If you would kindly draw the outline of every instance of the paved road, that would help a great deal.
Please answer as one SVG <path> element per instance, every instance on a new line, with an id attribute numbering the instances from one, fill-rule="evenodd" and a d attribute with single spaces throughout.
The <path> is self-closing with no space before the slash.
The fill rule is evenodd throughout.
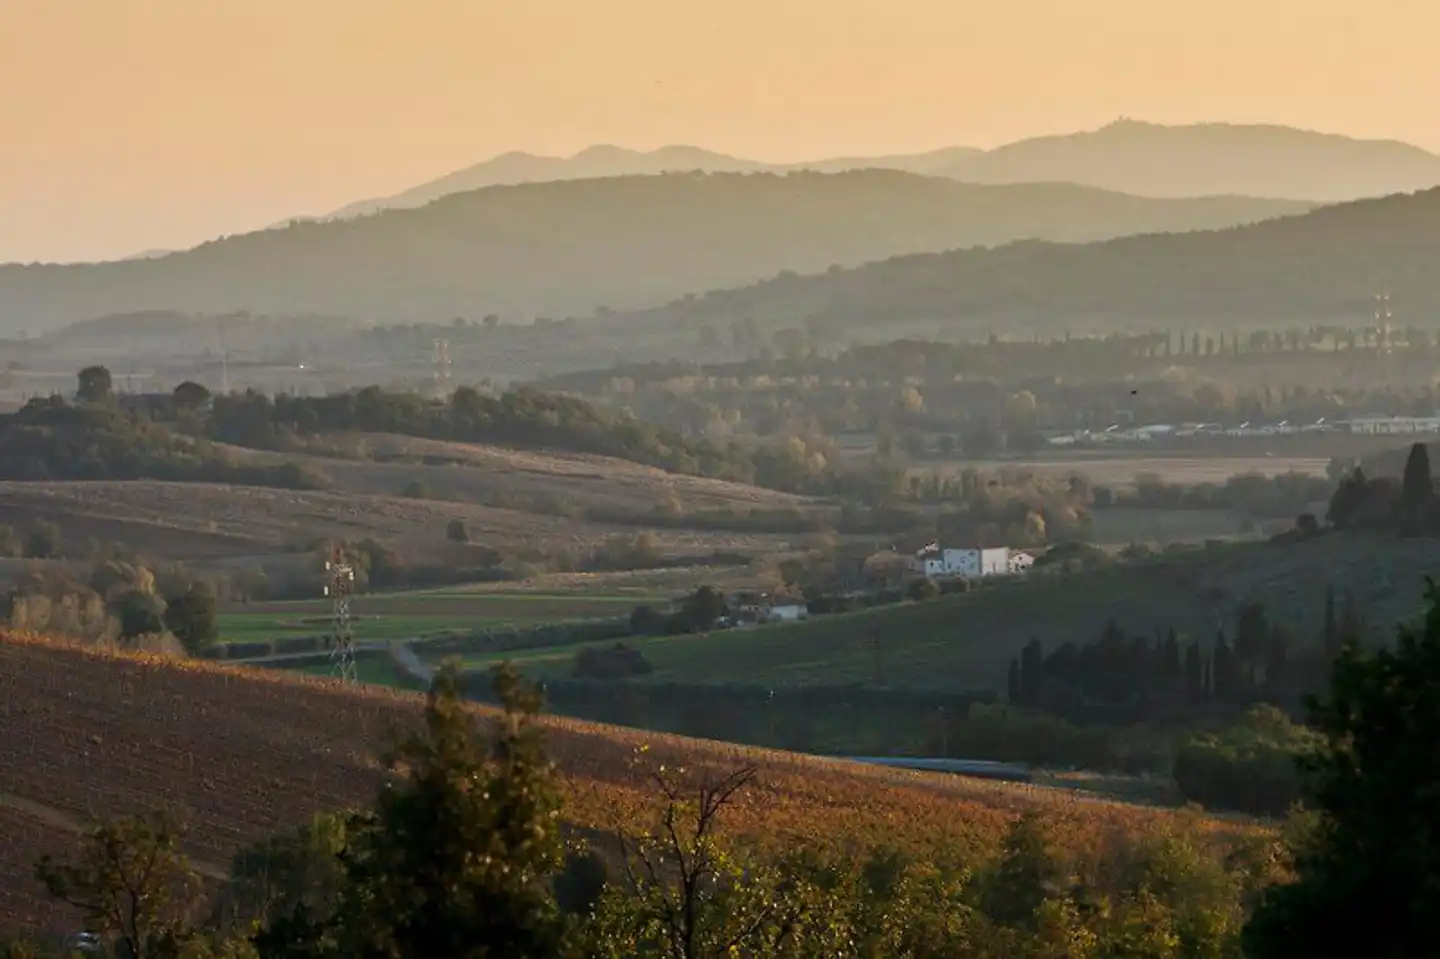
<path id="1" fill-rule="evenodd" d="M 412 678 L 429 688 L 433 682 L 434 676 L 434 669 L 422 662 L 406 641 L 390 646 L 392 659 L 396 666 Z"/>

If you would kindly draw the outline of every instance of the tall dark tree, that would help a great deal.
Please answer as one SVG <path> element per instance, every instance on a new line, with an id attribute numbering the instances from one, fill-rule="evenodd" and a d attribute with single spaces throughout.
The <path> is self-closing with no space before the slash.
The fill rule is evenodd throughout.
<path id="1" fill-rule="evenodd" d="M 205 583 L 194 583 L 185 592 L 170 598 L 164 613 L 164 626 L 178 638 L 187 651 L 193 655 L 212 645 L 218 637 L 217 616 L 217 602 L 213 590 Z"/>
<path id="2" fill-rule="evenodd" d="M 93 365 L 80 370 L 77 376 L 77 386 L 76 397 L 78 401 L 85 403 L 98 403 L 110 398 L 113 393 L 112 375 L 104 365 Z"/>
<path id="3" fill-rule="evenodd" d="M 1424 532 L 1428 515 L 1434 496 L 1434 491 L 1427 448 L 1424 443 L 1414 443 L 1410 450 L 1403 475 L 1398 506 L 1398 523 L 1404 534 L 1415 535 Z"/>
<path id="4" fill-rule="evenodd" d="M 562 956 L 567 938 L 567 923 L 556 905 L 550 884 L 563 861 L 554 773 L 533 720 L 540 707 L 539 698 L 507 664 L 493 671 L 494 688 L 504 708 L 489 744 L 476 732 L 474 717 L 459 695 L 455 668 L 447 665 L 436 678 L 425 709 L 425 732 L 404 741 L 388 759 L 393 780 L 380 791 L 374 811 L 351 820 L 342 859 L 345 883 L 332 922 L 256 940 L 266 956 L 329 955 L 371 959 L 427 956 L 488 959 Z"/>
<path id="5" fill-rule="evenodd" d="M 1421 627 L 1401 627 L 1395 648 L 1368 654 L 1348 643 L 1336 661 L 1327 700 L 1310 702 L 1310 722 L 1325 740 L 1318 752 L 1303 762 L 1319 824 L 1296 854 L 1295 882 L 1268 891 L 1246 928 L 1246 954 L 1262 959 L 1296 956 L 1333 957 L 1354 955 L 1354 937 L 1363 930 L 1365 955 L 1383 959 L 1440 955 L 1440 749 L 1440 595 L 1432 582 L 1427 587 L 1427 614 Z"/>
<path id="6" fill-rule="evenodd" d="M 1031 705 L 1038 703 L 1043 682 L 1044 662 L 1043 648 L 1038 638 L 1033 638 L 1022 650 L 1020 665 L 1020 688 L 1022 702 Z"/>
<path id="7" fill-rule="evenodd" d="M 185 381 L 175 387 L 172 393 L 173 401 L 178 409 L 194 411 L 199 409 L 211 400 L 211 393 L 206 387 L 192 381 Z"/>
<path id="8" fill-rule="evenodd" d="M 1424 443 L 1414 443 L 1410 449 L 1405 466 L 1401 489 L 1401 507 L 1408 512 L 1418 511 L 1427 503 L 1433 494 L 1433 485 L 1427 447 Z"/>
<path id="9" fill-rule="evenodd" d="M 1023 705 L 1023 687 L 1019 659 L 1012 659 L 1007 672 L 1007 698 L 1009 703 L 1013 705 Z"/>

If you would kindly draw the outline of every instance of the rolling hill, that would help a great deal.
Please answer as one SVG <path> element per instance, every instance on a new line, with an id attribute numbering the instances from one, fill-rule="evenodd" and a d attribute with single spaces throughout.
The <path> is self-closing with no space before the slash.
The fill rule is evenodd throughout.
<path id="1" fill-rule="evenodd" d="M 590 314 L 603 308 L 632 309 L 653 306 L 693 292 L 748 283 L 786 271 L 820 271 L 896 255 L 1037 237 L 1057 241 L 1085 241 L 1137 233 L 1215 228 L 1301 211 L 1306 204 L 1229 197 L 1191 200 L 1144 199 L 1067 185 L 977 186 L 903 173 L 871 170 L 840 174 L 689 174 L 566 181 L 482 189 L 447 197 L 420 209 L 392 211 L 352 220 L 302 224 L 223 239 L 157 259 L 81 265 L 0 266 L 0 332 L 24 329 L 34 333 L 101 315 L 142 311 L 343 315 L 375 321 L 448 320 L 494 313 L 509 318 Z"/>
<path id="2" fill-rule="evenodd" d="M 238 849 L 306 821 L 313 813 L 369 803 L 381 779 L 375 758 L 393 731 L 418 728 L 420 696 L 342 686 L 330 681 L 112 654 L 8 635 L 0 637 L 0 825 L 0 933 L 74 929 L 75 915 L 46 901 L 33 878 L 34 860 L 73 842 L 73 830 L 94 815 L 120 816 L 170 805 L 191 824 L 187 850 L 206 874 L 220 874 Z M 852 850 L 871 848 L 992 850 L 1006 824 L 1024 809 L 1042 810 L 1063 847 L 1082 855 L 1119 830 L 1131 833 L 1177 821 L 1174 813 L 1076 797 L 1073 793 L 904 772 L 547 718 L 548 744 L 563 777 L 566 821 L 578 828 L 607 831 L 648 826 L 654 805 L 642 773 L 628 762 L 642 742 L 654 762 L 702 769 L 757 765 L 758 783 L 734 808 L 726 826 L 775 850 L 803 842 Z M 1253 828 L 1190 816 L 1187 820 L 1212 836 L 1252 832 Z"/>
<path id="3" fill-rule="evenodd" d="M 1212 231 L 1131 236 L 1084 245 L 1025 241 L 997 247 L 905 256 L 823 275 L 778 278 L 743 288 L 716 292 L 660 309 L 604 321 L 633 337 L 648 328 L 667 330 L 753 318 L 761 327 L 794 326 L 798 317 L 822 328 L 872 330 L 883 320 L 891 337 L 905 327 L 973 333 L 1002 329 L 1015 333 L 1194 327 L 1211 330 L 1272 324 L 1355 323 L 1371 314 L 1374 293 L 1385 287 L 1392 295 L 1398 324 L 1440 313 L 1440 275 L 1433 267 L 1440 244 L 1440 193 L 1439 189 L 1323 207 L 1304 214 Z"/>
<path id="4" fill-rule="evenodd" d="M 1004 584 L 961 595 L 846 614 L 815 616 L 804 622 L 716 633 L 631 640 L 656 670 L 643 681 L 819 686 L 877 682 L 877 668 L 887 686 L 961 691 L 986 687 L 1004 693 L 1008 663 L 1034 637 L 1050 650 L 1066 642 L 1091 643 L 1112 619 L 1129 634 L 1150 637 L 1169 628 L 1207 643 L 1222 627 L 1232 634 L 1240 607 L 1260 601 L 1270 621 L 1292 633 L 1301 644 L 1317 640 L 1322 635 L 1326 586 L 1351 594 L 1361 618 L 1382 636 L 1391 635 L 1393 625 L 1421 610 L 1424 575 L 1440 566 L 1440 540 L 1333 533 L 1304 543 L 1248 543 L 1157 557 L 1144 562 Z M 519 654 L 515 664 L 536 676 L 563 677 L 577 649 L 560 647 Z"/>
<path id="5" fill-rule="evenodd" d="M 637 151 L 609 145 L 595 145 L 569 157 L 539 156 L 521 152 L 506 153 L 389 196 L 352 203 L 320 219 L 341 219 L 374 213 L 386 209 L 406 209 L 421 206 L 447 195 L 486 187 L 550 181 L 683 172 L 731 173 L 809 171 L 831 173 L 874 168 L 929 174 L 979 151 L 965 147 L 944 148 L 919 154 L 839 157 L 792 164 L 771 164 L 727 155 L 691 146 L 667 146 L 651 151 Z"/>
<path id="6" fill-rule="evenodd" d="M 208 559 L 262 556 L 301 549 L 318 539 L 373 539 L 400 549 L 438 551 L 444 547 L 447 523 L 457 519 L 465 523 L 472 541 L 509 554 L 585 553 L 613 537 L 633 537 L 645 527 L 584 521 L 569 517 L 463 503 L 354 492 L 300 491 L 218 483 L 173 483 L 139 480 L 72 482 L 0 482 L 0 522 L 24 530 L 41 521 L 55 523 L 64 543 L 79 544 L 91 537 L 168 559 Z M 785 536 L 680 529 L 651 529 L 658 551 L 670 557 L 717 552 L 771 553 L 787 548 Z M 335 463 L 336 472 L 363 465 Z"/>
<path id="7" fill-rule="evenodd" d="M 1402 142 L 1356 139 L 1281 126 L 1214 123 L 1176 126 L 1121 120 L 1097 130 L 1027 139 L 956 160 L 935 173 L 974 183 L 1069 182 L 1145 196 L 1170 197 L 1238 194 L 1335 202 L 1424 189 L 1440 185 L 1440 156 Z"/>

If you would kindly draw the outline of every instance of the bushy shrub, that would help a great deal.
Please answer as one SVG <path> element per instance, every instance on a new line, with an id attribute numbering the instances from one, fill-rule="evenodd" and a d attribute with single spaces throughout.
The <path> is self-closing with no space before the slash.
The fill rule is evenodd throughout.
<path id="1" fill-rule="evenodd" d="M 1209 807 L 1230 809 L 1261 815 L 1281 816 L 1302 797 L 1302 777 L 1295 759 L 1315 745 L 1313 732 L 1292 722 L 1273 706 L 1258 706 L 1248 711 L 1240 722 L 1224 730 L 1196 735 L 1184 742 L 1176 754 L 1174 777 L 1184 797 Z"/>
<path id="2" fill-rule="evenodd" d="M 624 679 L 651 673 L 654 669 L 639 650 L 618 642 L 609 647 L 587 647 L 577 652 L 573 674 L 577 678 L 603 679 L 607 680 Z"/>

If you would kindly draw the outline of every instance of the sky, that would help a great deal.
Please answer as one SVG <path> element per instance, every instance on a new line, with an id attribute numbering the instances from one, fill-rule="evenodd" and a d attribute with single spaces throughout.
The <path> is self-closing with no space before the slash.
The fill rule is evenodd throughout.
<path id="1" fill-rule="evenodd" d="M 509 150 L 565 155 L 599 142 L 646 149 L 681 142 L 765 160 L 790 161 L 831 155 L 914 151 L 959 144 L 987 147 L 1028 136 L 1095 128 L 1122 116 L 1162 123 L 1217 121 L 1278 123 L 1357 136 L 1406 140 L 1440 153 L 1440 75 L 1430 50 L 1440 30 L 1440 3 L 1428 0 L 586 0 L 0 0 L 0 262 L 96 259 L 183 246 L 396 191 Z"/>

